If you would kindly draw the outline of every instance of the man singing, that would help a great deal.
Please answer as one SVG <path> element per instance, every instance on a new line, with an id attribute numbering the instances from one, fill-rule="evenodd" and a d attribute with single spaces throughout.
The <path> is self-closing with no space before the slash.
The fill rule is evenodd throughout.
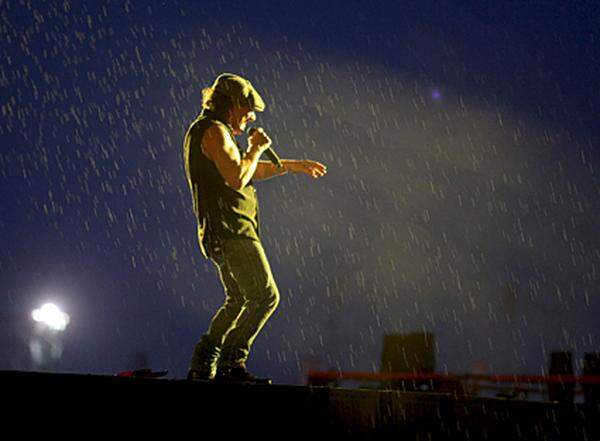
<path id="1" fill-rule="evenodd" d="M 245 133 L 247 124 L 256 120 L 256 113 L 265 110 L 264 101 L 249 81 L 235 74 L 223 73 L 217 77 L 213 85 L 203 90 L 203 111 L 191 124 L 186 133 L 184 143 L 184 157 L 186 174 L 192 195 L 194 213 L 198 221 L 198 239 L 202 255 L 215 264 L 224 288 L 225 301 L 213 317 L 209 327 L 195 347 L 188 372 L 188 379 L 262 383 L 270 383 L 269 379 L 257 378 L 246 370 L 246 363 L 254 340 L 279 303 L 279 293 L 259 236 L 259 215 L 257 194 L 253 182 L 292 172 L 305 173 L 317 179 L 326 173 L 326 167 L 319 162 L 308 160 L 280 160 L 281 167 L 272 162 L 258 160 L 266 150 L 270 158 L 275 157 L 270 149 L 272 141 L 262 128 L 255 129 L 248 137 L 248 149 L 244 152 L 234 137 Z"/>

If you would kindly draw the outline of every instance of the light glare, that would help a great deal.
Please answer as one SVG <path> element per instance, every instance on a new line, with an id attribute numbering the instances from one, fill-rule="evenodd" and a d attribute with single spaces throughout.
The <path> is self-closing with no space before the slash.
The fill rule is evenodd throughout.
<path id="1" fill-rule="evenodd" d="M 59 331 L 65 331 L 70 319 L 68 314 L 60 310 L 60 308 L 54 304 L 50 303 L 46 303 L 41 307 L 32 311 L 32 316 L 33 320 L 39 323 L 43 323 L 51 329 Z"/>

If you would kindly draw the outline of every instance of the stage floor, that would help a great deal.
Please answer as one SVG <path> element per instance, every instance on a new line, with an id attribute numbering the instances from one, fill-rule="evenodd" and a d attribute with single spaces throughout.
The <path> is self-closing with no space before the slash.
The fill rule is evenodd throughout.
<path id="1" fill-rule="evenodd" d="M 600 440 L 600 411 L 584 404 L 564 404 L 462 396 L 455 397 L 448 394 L 306 386 L 227 384 L 170 379 L 144 379 L 97 375 L 0 371 L 0 384 L 3 402 L 8 405 L 3 414 L 6 428 L 16 421 L 14 417 L 26 415 L 31 421 L 56 421 L 58 426 L 73 423 L 96 426 L 95 430 L 110 433 L 113 426 L 122 434 L 135 434 L 134 439 L 168 430 L 167 439 L 237 439 L 258 436 L 262 439 L 407 440 L 542 440 L 589 441 Z"/>

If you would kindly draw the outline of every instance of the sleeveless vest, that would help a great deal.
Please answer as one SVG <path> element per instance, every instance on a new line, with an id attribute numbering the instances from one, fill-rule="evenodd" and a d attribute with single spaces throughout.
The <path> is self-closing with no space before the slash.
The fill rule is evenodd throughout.
<path id="1" fill-rule="evenodd" d="M 227 129 L 243 157 L 243 150 L 237 142 L 229 125 L 222 121 L 212 112 L 204 110 L 191 124 L 186 133 L 184 141 L 184 160 L 186 175 L 192 196 L 193 210 L 198 222 L 197 227 L 198 240 L 203 256 L 209 259 L 212 248 L 218 246 L 221 239 L 243 237 L 259 240 L 259 230 L 258 201 L 256 191 L 251 180 L 242 190 L 236 190 L 226 185 L 225 181 L 213 161 L 203 154 L 201 143 L 203 134 L 210 125 L 217 124 Z"/>

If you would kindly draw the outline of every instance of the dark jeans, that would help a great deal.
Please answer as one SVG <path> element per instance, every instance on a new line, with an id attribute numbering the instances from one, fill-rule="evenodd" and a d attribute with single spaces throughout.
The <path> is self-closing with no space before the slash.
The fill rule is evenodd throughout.
<path id="1" fill-rule="evenodd" d="M 262 245 L 259 241 L 244 237 L 221 240 L 220 247 L 213 247 L 208 251 L 210 259 L 216 265 L 225 293 L 224 303 L 212 318 L 208 331 L 201 338 L 194 351 L 190 368 L 200 371 L 214 373 L 217 367 L 228 367 L 245 366 L 253 342 L 260 331 L 279 303 L 280 296 Z"/>

